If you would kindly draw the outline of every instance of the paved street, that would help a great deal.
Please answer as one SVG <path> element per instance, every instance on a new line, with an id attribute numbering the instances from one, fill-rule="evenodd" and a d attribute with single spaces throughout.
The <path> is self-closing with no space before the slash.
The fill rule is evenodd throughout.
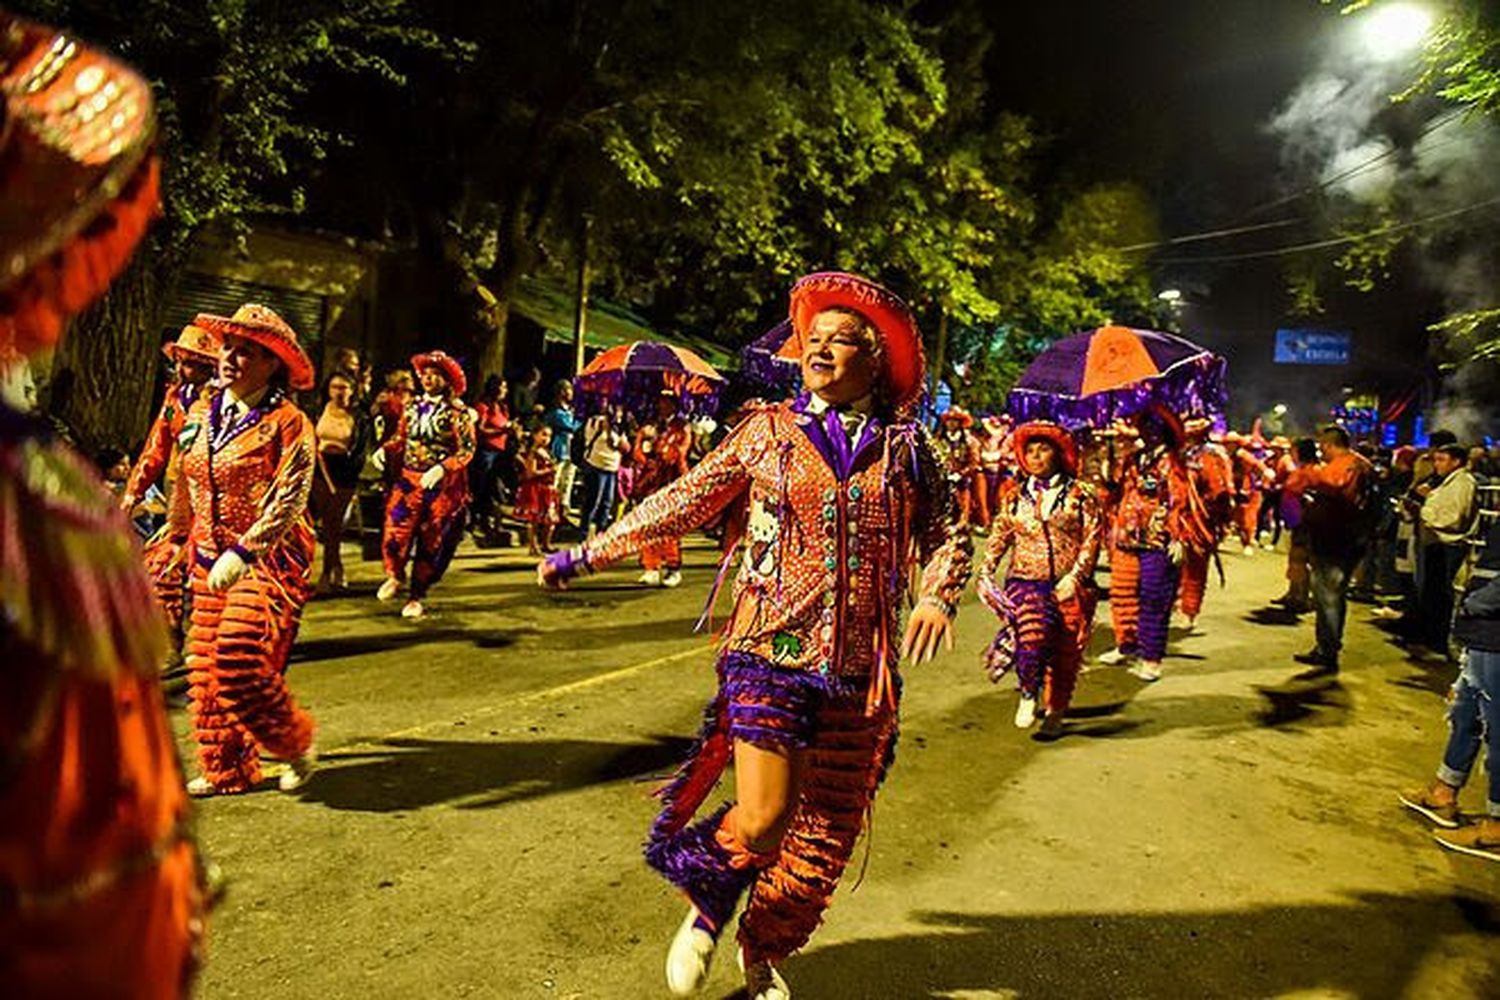
<path id="1" fill-rule="evenodd" d="M 960 619 L 957 651 L 909 674 L 898 763 L 875 809 L 868 865 L 856 890 L 863 844 L 821 932 L 785 970 L 798 998 L 1186 997 L 1500 997 L 1500 867 L 1440 852 L 1423 824 L 1397 807 L 1395 788 L 1430 776 L 1443 743 L 1442 694 L 1452 673 L 1408 662 L 1353 606 L 1345 683 L 1308 699 L 1262 693 L 1294 671 L 1288 655 L 1310 645 L 1311 621 L 1294 624 L 1263 606 L 1281 590 L 1281 557 L 1224 555 L 1229 588 L 1211 590 L 1199 635 L 1176 638 L 1164 681 L 1150 687 L 1105 667 L 1085 675 L 1066 738 L 1045 746 L 1013 728 L 1014 690 L 989 686 L 978 664 L 991 620 L 971 599 Z M 464 550 L 418 625 L 373 600 L 377 567 L 359 562 L 353 594 L 312 603 L 290 669 L 291 685 L 316 716 L 325 765 L 299 798 L 271 791 L 201 803 L 198 822 L 205 848 L 229 879 L 199 990 L 204 998 L 584 997 L 617 1000 L 663 997 L 661 959 L 683 904 L 638 858 L 653 807 L 650 779 L 668 772 L 687 747 L 713 683 L 707 641 L 691 632 L 712 575 L 713 551 L 695 545 L 682 589 L 643 591 L 625 568 L 553 596 L 537 591 L 525 556 Z M 705 997 L 736 995 L 734 960 L 724 948 Z M 1465 792 L 1470 811 L 1482 808 L 1481 786 Z M 1105 645 L 1107 604 L 1094 646 Z"/>

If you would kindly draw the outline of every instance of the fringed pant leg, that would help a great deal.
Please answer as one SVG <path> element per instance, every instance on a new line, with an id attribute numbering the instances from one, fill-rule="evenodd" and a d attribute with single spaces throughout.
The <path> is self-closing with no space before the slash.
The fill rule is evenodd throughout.
<path id="1" fill-rule="evenodd" d="M 387 497 L 382 544 L 382 557 L 386 576 L 404 580 L 415 533 L 424 516 L 428 498 L 419 485 L 420 473 L 402 470 L 394 478 Z"/>
<path id="2" fill-rule="evenodd" d="M 1209 573 L 1211 557 L 1210 552 L 1187 548 L 1181 570 L 1181 581 L 1179 604 L 1182 613 L 1189 618 L 1197 618 L 1201 612 Z"/>
<path id="3" fill-rule="evenodd" d="M 1172 562 L 1167 552 L 1160 550 L 1149 550 L 1138 553 L 1139 567 L 1139 614 L 1138 641 L 1140 658 L 1149 662 L 1159 662 L 1165 655 L 1172 607 L 1178 582 L 1178 569 Z"/>
<path id="4" fill-rule="evenodd" d="M 420 601 L 446 571 L 461 540 L 467 521 L 467 485 L 461 476 L 446 477 L 426 501 L 420 520 L 416 526 L 411 574 L 411 596 Z"/>
<path id="5" fill-rule="evenodd" d="M 188 583 L 188 556 L 184 544 L 167 538 L 164 532 L 146 543 L 144 563 L 152 582 L 154 596 L 164 614 L 175 642 L 180 642 L 183 633 Z"/>
<path id="6" fill-rule="evenodd" d="M 1236 509 L 1236 524 L 1237 534 L 1243 546 L 1255 545 L 1260 511 L 1263 501 L 1262 495 L 1256 491 Z"/>
<path id="7" fill-rule="evenodd" d="M 217 655 L 216 641 L 226 600 L 224 594 L 216 594 L 208 589 L 206 568 L 194 572 L 193 583 L 194 591 L 186 654 L 190 687 L 190 715 L 198 748 L 199 764 L 204 776 L 219 790 L 229 792 L 245 791 L 257 784 L 261 777 L 259 751 L 249 733 L 239 725 L 222 701 L 218 673 L 214 666 Z"/>
<path id="8" fill-rule="evenodd" d="M 1080 595 L 1058 604 L 1059 622 L 1051 634 L 1050 655 L 1050 666 L 1046 674 L 1044 701 L 1048 713 L 1064 714 L 1070 706 L 1081 668 L 1083 656 L 1093 621 L 1093 596 Z"/>
<path id="9" fill-rule="evenodd" d="M 682 564 L 681 540 L 676 537 L 646 546 L 641 549 L 642 566 L 648 571 L 665 569 L 669 570 L 680 569 Z"/>
<path id="10" fill-rule="evenodd" d="M 1139 556 L 1136 552 L 1112 547 L 1110 553 L 1110 564 L 1111 574 L 1109 592 L 1111 618 L 1116 646 L 1122 652 L 1133 655 L 1136 651 L 1138 639 L 1139 603 L 1139 586 L 1141 567 Z"/>
<path id="11" fill-rule="evenodd" d="M 802 948 L 818 926 L 853 852 L 878 788 L 893 757 L 897 725 L 895 712 L 882 708 L 873 716 L 866 715 L 864 692 L 829 697 L 817 715 L 817 733 L 806 751 L 799 803 L 774 863 L 760 872 L 752 885 L 740 926 L 739 937 L 747 962 L 778 961 Z"/>
<path id="12" fill-rule="evenodd" d="M 1049 582 L 1010 578 L 1005 585 L 1005 597 L 1016 611 L 1016 646 L 1015 667 L 1019 689 L 1028 697 L 1036 697 L 1043 686 L 1054 637 L 1062 626 L 1061 613 L 1052 595 L 1053 587 Z"/>

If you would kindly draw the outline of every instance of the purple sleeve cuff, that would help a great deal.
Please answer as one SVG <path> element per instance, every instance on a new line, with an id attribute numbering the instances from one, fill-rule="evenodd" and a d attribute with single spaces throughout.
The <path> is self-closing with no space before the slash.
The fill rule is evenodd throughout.
<path id="1" fill-rule="evenodd" d="M 254 562 L 256 558 L 255 554 L 242 545 L 236 544 L 230 547 L 230 551 L 234 551 L 248 565 Z"/>
<path id="2" fill-rule="evenodd" d="M 592 572 L 586 551 L 581 548 L 560 550 L 548 556 L 546 560 L 547 566 L 563 582 Z"/>

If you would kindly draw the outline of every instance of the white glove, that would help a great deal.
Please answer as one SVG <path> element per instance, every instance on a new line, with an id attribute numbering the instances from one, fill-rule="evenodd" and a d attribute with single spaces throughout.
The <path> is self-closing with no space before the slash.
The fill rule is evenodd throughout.
<path id="1" fill-rule="evenodd" d="M 386 451 L 383 447 L 375 449 L 371 457 L 371 463 L 378 472 L 384 473 L 386 465 Z"/>
<path id="2" fill-rule="evenodd" d="M 208 578 L 209 589 L 216 593 L 223 593 L 244 576 L 248 568 L 247 564 L 237 551 L 231 549 L 225 551 L 218 557 L 210 571 Z"/>
<path id="3" fill-rule="evenodd" d="M 1054 588 L 1054 596 L 1057 601 L 1064 602 L 1071 600 L 1077 593 L 1077 583 L 1076 579 L 1070 572 L 1059 579 Z"/>
<path id="4" fill-rule="evenodd" d="M 422 489 L 427 490 L 433 489 L 443 480 L 446 470 L 442 465 L 435 465 L 421 475 L 419 482 Z"/>
<path id="5" fill-rule="evenodd" d="M 1174 566 L 1179 566 L 1183 563 L 1185 556 L 1185 547 L 1183 543 L 1178 541 L 1170 542 L 1167 550 L 1170 560 Z"/>

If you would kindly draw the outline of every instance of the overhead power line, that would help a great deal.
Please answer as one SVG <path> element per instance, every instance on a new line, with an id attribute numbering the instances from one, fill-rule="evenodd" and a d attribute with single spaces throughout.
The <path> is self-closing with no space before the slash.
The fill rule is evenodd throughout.
<path id="1" fill-rule="evenodd" d="M 1491 207 L 1500 204 L 1500 195 L 1482 202 L 1430 215 L 1406 222 L 1389 224 L 1359 233 L 1346 236 L 1258 251 L 1231 254 L 1159 259 L 1155 263 L 1177 265 L 1219 263 L 1284 256 L 1323 249 L 1348 244 L 1367 238 L 1416 228 L 1435 222 Z"/>

